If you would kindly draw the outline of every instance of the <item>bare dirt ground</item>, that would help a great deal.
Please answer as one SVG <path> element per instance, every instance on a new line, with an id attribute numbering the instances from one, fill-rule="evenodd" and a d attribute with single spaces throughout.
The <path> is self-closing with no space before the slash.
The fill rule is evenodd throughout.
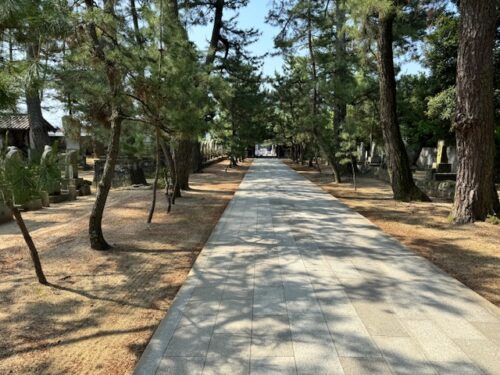
<path id="1" fill-rule="evenodd" d="M 24 217 L 39 251 L 44 270 L 51 286 L 42 286 L 36 282 L 29 254 L 15 223 L 0 225 L 0 374 L 121 374 L 130 373 L 158 323 L 162 319 L 200 251 L 250 165 L 250 160 L 236 169 L 223 170 L 228 161 L 209 166 L 203 173 L 192 175 L 192 191 L 184 193 L 184 197 L 178 200 L 170 215 L 165 214 L 166 202 L 160 192 L 157 209 L 152 225 L 145 224 L 152 190 L 112 190 L 104 220 L 104 232 L 107 239 L 114 247 L 112 251 L 100 252 L 91 250 L 88 245 L 87 222 L 94 196 L 80 197 L 77 201 L 58 204 L 43 210 L 25 213 Z"/>
<path id="2" fill-rule="evenodd" d="M 481 222 L 459 226 L 451 224 L 448 219 L 452 204 L 447 202 L 415 203 L 398 202 L 393 200 L 390 186 L 385 182 L 371 178 L 358 178 L 358 188 L 356 193 L 351 183 L 333 184 L 328 174 L 328 167 L 322 175 L 315 169 L 288 162 L 287 164 L 337 198 L 367 218 L 387 233 L 396 238 L 416 253 L 426 258 L 498 306 L 500 306 L 500 226 Z"/>

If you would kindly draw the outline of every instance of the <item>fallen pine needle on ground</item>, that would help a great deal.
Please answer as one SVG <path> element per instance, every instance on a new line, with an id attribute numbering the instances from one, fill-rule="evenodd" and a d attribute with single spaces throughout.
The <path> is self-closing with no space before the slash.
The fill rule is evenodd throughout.
<path id="1" fill-rule="evenodd" d="M 24 217 L 39 251 L 44 271 L 51 285 L 47 287 L 37 283 L 29 256 L 21 235 L 13 222 L 0 225 L 0 374 L 123 374 L 130 373 L 156 327 L 165 314 L 196 258 L 250 165 L 250 160 L 225 171 L 228 161 L 215 164 L 205 169 L 203 173 L 191 175 L 191 191 L 183 192 L 183 198 L 178 199 L 170 215 L 166 215 L 166 202 L 162 191 L 158 191 L 157 206 L 152 225 L 145 224 L 151 199 L 151 190 L 131 190 L 119 189 L 111 191 L 103 221 L 105 238 L 114 246 L 111 251 L 94 251 L 90 249 L 88 239 L 88 218 L 95 196 L 81 197 L 76 201 L 56 204 L 46 209 L 24 213 Z"/>

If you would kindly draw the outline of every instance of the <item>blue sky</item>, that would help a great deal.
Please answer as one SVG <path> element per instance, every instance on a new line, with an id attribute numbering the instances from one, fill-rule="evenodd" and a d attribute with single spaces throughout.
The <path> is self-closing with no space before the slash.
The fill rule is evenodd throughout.
<path id="1" fill-rule="evenodd" d="M 238 20 L 239 27 L 243 29 L 252 28 L 256 28 L 262 33 L 257 42 L 253 44 L 250 48 L 254 55 L 263 55 L 274 51 L 274 37 L 277 33 L 277 29 L 265 23 L 265 18 L 271 6 L 271 0 L 250 0 L 248 6 L 240 10 Z M 192 27 L 188 30 L 190 39 L 197 44 L 201 50 L 206 50 L 208 45 L 208 41 L 211 35 L 212 25 Z M 280 56 L 267 56 L 264 61 L 263 71 L 267 75 L 273 75 L 275 70 L 281 71 L 282 59 Z M 230 18 L 233 14 L 224 14 L 225 19 Z"/>
<path id="2" fill-rule="evenodd" d="M 248 6 L 240 10 L 238 20 L 240 28 L 256 28 L 260 30 L 262 34 L 256 43 L 253 44 L 250 49 L 255 55 L 263 55 L 267 53 L 277 52 L 274 48 L 274 44 L 273 40 L 279 30 L 265 22 L 265 18 L 271 6 L 272 0 L 250 0 Z M 200 49 L 204 51 L 207 49 L 209 39 L 211 35 L 212 25 L 192 27 L 188 30 L 190 39 L 197 44 Z M 263 71 L 265 75 L 273 75 L 275 71 L 281 71 L 283 59 L 279 56 L 267 56 L 264 61 Z M 412 61 L 401 63 L 401 74 L 412 74 L 423 70 L 423 68 L 418 62 Z M 225 14 L 225 20 L 233 14 Z"/>

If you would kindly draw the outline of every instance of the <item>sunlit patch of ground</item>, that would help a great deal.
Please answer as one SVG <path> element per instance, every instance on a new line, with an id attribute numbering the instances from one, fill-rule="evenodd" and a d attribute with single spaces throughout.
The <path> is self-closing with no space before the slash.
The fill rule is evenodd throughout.
<path id="1" fill-rule="evenodd" d="M 411 203 L 393 201 L 391 188 L 387 183 L 371 178 L 358 178 L 358 188 L 356 193 L 351 182 L 333 184 L 326 166 L 321 174 L 315 169 L 288 162 L 286 163 L 305 177 L 317 184 L 347 205 L 369 219 L 383 230 L 400 241 L 412 250 L 426 258 L 495 304 L 500 306 L 500 226 L 481 222 L 459 226 L 450 223 L 448 219 L 452 204 L 447 202 Z"/>
<path id="2" fill-rule="evenodd" d="M 24 217 L 39 251 L 43 267 L 51 286 L 47 287 L 37 284 L 28 252 L 15 224 L 9 223 L 0 226 L 0 374 L 119 374 L 130 373 L 158 323 L 164 316 L 193 263 L 249 166 L 250 160 L 236 169 L 225 170 L 226 162 L 213 165 L 200 174 L 192 175 L 192 191 L 184 193 L 184 197 L 178 200 L 170 215 L 166 215 L 166 204 L 163 194 L 159 191 L 157 209 L 152 225 L 146 223 L 152 190 L 113 190 L 110 194 L 104 220 L 104 232 L 107 239 L 114 247 L 112 251 L 100 252 L 91 250 L 88 245 L 87 227 L 89 214 L 94 197 L 81 197 L 77 201 L 58 204 L 44 210 L 25 213 Z"/>

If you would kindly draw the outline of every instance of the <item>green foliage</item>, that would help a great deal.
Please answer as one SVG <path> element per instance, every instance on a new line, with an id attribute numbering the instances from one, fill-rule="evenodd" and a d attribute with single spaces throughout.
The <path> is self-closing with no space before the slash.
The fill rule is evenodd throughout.
<path id="1" fill-rule="evenodd" d="M 427 114 L 432 118 L 437 118 L 441 120 L 446 121 L 450 124 L 452 122 L 456 107 L 456 90 L 454 86 L 452 86 L 439 93 L 434 96 L 428 98 L 428 107 Z"/>
<path id="2" fill-rule="evenodd" d="M 236 55 L 227 59 L 226 64 L 227 73 L 223 81 L 219 80 L 217 84 L 217 90 L 213 91 L 217 98 L 218 110 L 214 123 L 214 135 L 225 147 L 232 157 L 243 157 L 246 149 L 271 137 L 268 130 L 268 117 L 269 107 L 266 100 L 267 94 L 262 88 L 262 77 L 258 70 L 259 66 L 245 59 L 243 55 Z"/>
<path id="3" fill-rule="evenodd" d="M 435 97 L 431 97 L 432 93 L 432 89 L 431 78 L 423 74 L 417 75 L 404 75 L 399 79 L 397 89 L 398 87 L 398 113 L 402 135 L 406 142 L 408 147 L 418 151 L 421 147 L 428 146 L 434 146 L 439 139 L 451 140 L 450 125 L 451 123 L 449 118 L 445 118 L 443 110 L 447 110 L 450 115 L 453 109 L 440 107 L 436 107 Z"/>
<path id="4" fill-rule="evenodd" d="M 13 158 L 7 162 L 3 157 L 0 165 L 2 182 L 1 182 L 3 199 L 7 201 L 7 202 L 11 200 L 16 204 L 23 204 L 29 201 L 37 194 L 36 183 L 36 177 L 32 168 L 30 168 L 24 161 Z"/>
<path id="5" fill-rule="evenodd" d="M 490 215 L 488 215 L 485 221 L 490 224 L 495 225 L 500 225 L 500 218 L 496 216 Z"/>
<path id="6" fill-rule="evenodd" d="M 356 139 L 346 132 L 342 132 L 340 135 L 340 140 L 338 150 L 336 154 L 339 163 L 343 165 L 350 164 L 354 163 L 354 162 L 359 156 L 357 150 L 357 146 Z"/>

